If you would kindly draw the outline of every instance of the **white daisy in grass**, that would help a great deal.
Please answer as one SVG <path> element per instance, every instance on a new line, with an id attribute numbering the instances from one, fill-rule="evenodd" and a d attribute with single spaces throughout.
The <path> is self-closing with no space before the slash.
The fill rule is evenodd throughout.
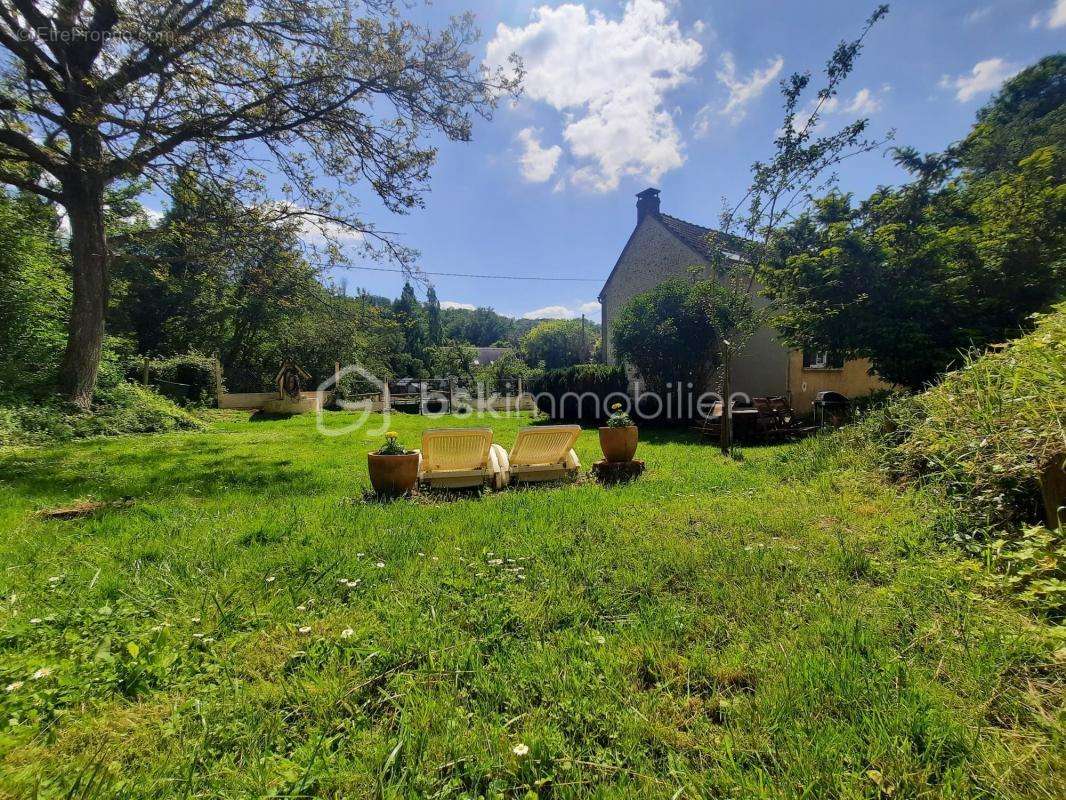
<path id="1" fill-rule="evenodd" d="M 57 583 L 61 582 L 64 578 L 61 576 L 51 576 L 48 580 L 50 581 L 49 582 L 54 584 Z"/>
<path id="2" fill-rule="evenodd" d="M 380 561 L 376 562 L 376 567 L 379 568 L 383 568 L 386 566 L 384 562 Z"/>
<path id="3" fill-rule="evenodd" d="M 200 640 L 204 638 L 205 634 L 201 633 L 193 633 L 192 636 L 194 638 Z"/>
<path id="4" fill-rule="evenodd" d="M 309 626 L 303 626 L 297 629 L 300 635 L 307 635 L 312 632 L 312 628 Z"/>
<path id="5" fill-rule="evenodd" d="M 42 667 L 34 672 L 31 677 L 34 680 L 39 680 L 48 676 L 53 672 L 52 668 L 46 667 Z"/>
<path id="6" fill-rule="evenodd" d="M 300 612 L 304 612 L 308 609 L 307 608 L 306 604 L 302 604 L 298 606 L 297 605 L 296 610 Z"/>
<path id="7" fill-rule="evenodd" d="M 266 584 L 270 584 L 276 581 L 276 576 L 268 576 L 265 580 Z"/>
<path id="8" fill-rule="evenodd" d="M 354 630 L 351 628 L 345 628 L 341 633 L 341 638 L 346 639 L 351 638 L 354 634 Z"/>
<path id="9" fill-rule="evenodd" d="M 30 624 L 35 625 L 41 624 L 43 620 L 41 618 L 37 618 L 35 617 L 36 618 L 31 618 L 29 621 Z"/>
<path id="10" fill-rule="evenodd" d="M 190 622 L 196 624 L 200 623 L 201 621 L 201 617 L 199 616 L 195 616 L 190 618 Z"/>
<path id="11" fill-rule="evenodd" d="M 347 582 L 346 584 L 347 588 L 352 589 L 356 588 L 362 583 L 361 579 L 356 579 Z"/>
<path id="12" fill-rule="evenodd" d="M 516 756 L 521 757 L 525 756 L 529 753 L 530 747 L 524 743 L 520 743 L 515 745 L 512 749 L 512 751 Z"/>
<path id="13" fill-rule="evenodd" d="M 365 555 L 366 554 L 362 552 L 358 552 L 357 554 L 357 558 L 363 558 Z"/>
<path id="14" fill-rule="evenodd" d="M 6 686 L 5 690 L 10 693 L 18 690 L 24 685 L 24 681 L 14 681 Z"/>

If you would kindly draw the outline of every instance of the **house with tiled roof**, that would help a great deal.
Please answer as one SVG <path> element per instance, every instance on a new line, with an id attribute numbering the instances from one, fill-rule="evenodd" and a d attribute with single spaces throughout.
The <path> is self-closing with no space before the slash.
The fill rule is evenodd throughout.
<path id="1" fill-rule="evenodd" d="M 602 308 L 603 354 L 609 364 L 617 361 L 612 335 L 612 325 L 622 307 L 636 295 L 654 288 L 665 280 L 688 275 L 693 267 L 701 267 L 709 277 L 712 273 L 712 242 L 718 236 L 728 259 L 740 260 L 740 240 L 709 228 L 685 221 L 661 212 L 660 190 L 649 188 L 637 194 L 637 220 L 636 225 L 601 290 L 598 298 Z M 752 396 L 785 396 L 797 411 L 807 413 L 817 392 L 831 390 L 853 398 L 887 386 L 870 374 L 865 360 L 840 362 L 823 353 L 806 353 L 786 347 L 772 327 L 765 327 L 756 334 L 734 364 L 733 383 L 735 390 Z"/>

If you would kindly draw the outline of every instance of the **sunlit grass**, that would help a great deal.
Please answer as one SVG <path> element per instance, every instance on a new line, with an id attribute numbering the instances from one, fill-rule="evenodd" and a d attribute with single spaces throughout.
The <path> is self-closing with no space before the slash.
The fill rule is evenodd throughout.
<path id="1" fill-rule="evenodd" d="M 363 433 L 323 438 L 310 418 L 250 423 L 231 419 L 215 422 L 210 432 L 83 442 L 60 449 L 9 451 L 0 460 L 0 797 L 392 797 L 553 796 L 1055 797 L 1063 792 L 1058 672 L 1039 627 L 974 591 L 969 566 L 932 546 L 927 523 L 912 506 L 823 439 L 787 448 L 750 449 L 734 462 L 682 432 L 642 432 L 647 473 L 634 484 L 606 489 L 590 482 L 458 497 L 367 503 L 366 451 L 380 443 Z M 86 497 L 134 502 L 76 522 L 39 520 L 35 511 Z M 391 423 L 405 445 L 416 446 L 424 419 L 400 416 Z M 585 469 L 599 456 L 595 430 L 583 433 L 577 448 Z M 493 420 L 497 441 L 509 447 L 522 420 Z"/>

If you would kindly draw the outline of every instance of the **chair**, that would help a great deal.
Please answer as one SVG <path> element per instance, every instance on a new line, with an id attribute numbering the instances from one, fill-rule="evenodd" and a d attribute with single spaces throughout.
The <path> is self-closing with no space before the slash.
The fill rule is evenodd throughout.
<path id="1" fill-rule="evenodd" d="M 506 463 L 506 451 L 500 446 L 492 443 L 493 434 L 490 428 L 437 428 L 423 431 L 419 468 L 419 481 L 431 488 L 460 488 L 490 485 L 494 488 L 502 488 L 506 481 L 506 472 L 500 463 Z"/>
<path id="2" fill-rule="evenodd" d="M 541 481 L 576 478 L 580 469 L 580 463 L 573 446 L 581 431 L 580 426 L 575 425 L 532 426 L 520 430 L 509 455 L 503 465 L 505 474 L 510 481 Z"/>

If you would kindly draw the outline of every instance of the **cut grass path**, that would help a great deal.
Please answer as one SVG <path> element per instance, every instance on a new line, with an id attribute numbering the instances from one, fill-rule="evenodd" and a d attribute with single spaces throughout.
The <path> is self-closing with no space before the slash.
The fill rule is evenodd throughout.
<path id="1" fill-rule="evenodd" d="M 322 437 L 310 418 L 251 423 L 228 418 L 203 433 L 128 438 L 0 453 L 0 797 L 525 797 L 1063 797 L 1060 673 L 1040 629 L 1000 602 L 978 593 L 973 567 L 936 548 L 916 504 L 883 485 L 831 440 L 750 450 L 733 462 L 682 432 L 644 432 L 640 453 L 649 469 L 636 484 L 608 489 L 588 482 L 452 499 L 365 503 L 367 434 Z M 135 502 L 76 521 L 38 520 L 34 511 L 87 497 Z M 401 415 L 390 424 L 413 447 L 425 420 Z M 598 456 L 596 433 L 585 431 L 577 449 L 586 469 Z M 497 441 L 509 447 L 522 420 L 493 420 Z"/>

